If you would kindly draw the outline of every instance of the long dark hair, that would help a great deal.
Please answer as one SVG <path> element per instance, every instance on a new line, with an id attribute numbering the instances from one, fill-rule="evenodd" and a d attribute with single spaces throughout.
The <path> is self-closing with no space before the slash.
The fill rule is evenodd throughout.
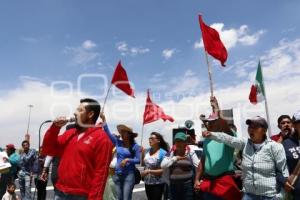
<path id="1" fill-rule="evenodd" d="M 135 137 L 132 133 L 128 133 L 129 147 L 131 147 L 132 148 L 135 142 Z"/>
<path id="2" fill-rule="evenodd" d="M 160 142 L 159 143 L 159 147 L 163 149 L 168 152 L 169 150 L 169 144 L 166 142 L 161 134 L 157 132 L 153 132 L 149 135 L 155 135 Z"/>

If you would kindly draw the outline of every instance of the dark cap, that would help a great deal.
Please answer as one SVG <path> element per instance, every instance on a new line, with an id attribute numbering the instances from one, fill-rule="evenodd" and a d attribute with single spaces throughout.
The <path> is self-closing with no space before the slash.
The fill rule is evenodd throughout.
<path id="1" fill-rule="evenodd" d="M 268 129 L 268 124 L 266 120 L 262 117 L 258 116 L 254 117 L 250 119 L 247 119 L 246 122 L 247 125 L 255 124 L 265 129 Z"/>

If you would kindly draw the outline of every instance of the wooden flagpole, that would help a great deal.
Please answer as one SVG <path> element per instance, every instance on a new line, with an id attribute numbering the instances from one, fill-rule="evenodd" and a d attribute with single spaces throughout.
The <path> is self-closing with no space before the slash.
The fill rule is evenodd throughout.
<path id="1" fill-rule="evenodd" d="M 208 71 L 208 75 L 210 84 L 210 88 L 211 96 L 215 96 L 213 94 L 213 86 L 212 73 L 211 68 L 208 57 L 207 52 L 204 48 L 206 61 L 207 63 Z"/>
<path id="2" fill-rule="evenodd" d="M 111 82 L 105 98 L 102 109 L 102 112 L 104 112 L 105 105 L 108 97 L 108 95 L 112 86 L 112 84 Z"/>
<path id="3" fill-rule="evenodd" d="M 140 142 L 142 148 L 143 144 L 143 139 L 144 127 L 144 123 L 142 127 L 141 140 L 141 144 Z"/>

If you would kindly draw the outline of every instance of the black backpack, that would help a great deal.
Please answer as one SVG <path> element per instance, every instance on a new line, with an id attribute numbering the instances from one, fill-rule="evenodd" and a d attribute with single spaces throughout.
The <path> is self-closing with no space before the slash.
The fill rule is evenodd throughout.
<path id="1" fill-rule="evenodd" d="M 139 170 L 134 166 L 134 170 L 135 180 L 135 184 L 139 184 L 141 180 L 141 175 Z M 129 148 L 130 154 L 131 152 L 131 157 L 134 158 L 135 156 L 135 152 L 133 150 L 133 146 L 137 144 L 135 144 Z"/>

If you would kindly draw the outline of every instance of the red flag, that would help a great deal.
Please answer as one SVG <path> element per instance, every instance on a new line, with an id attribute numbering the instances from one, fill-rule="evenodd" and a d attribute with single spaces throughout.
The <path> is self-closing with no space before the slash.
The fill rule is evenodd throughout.
<path id="1" fill-rule="evenodd" d="M 202 36 L 204 45 L 205 51 L 213 57 L 221 62 L 222 66 L 225 66 L 225 63 L 227 59 L 227 51 L 221 40 L 218 32 L 214 29 L 208 26 L 204 23 L 201 15 L 199 15 L 199 19 L 200 27 L 202 32 Z"/>
<path id="2" fill-rule="evenodd" d="M 174 120 L 171 116 L 166 115 L 162 109 L 157 105 L 153 103 L 150 97 L 150 93 L 148 89 L 147 94 L 147 96 L 145 109 L 144 114 L 144 120 L 143 124 L 147 124 L 158 120 L 161 119 L 164 121 L 168 120 L 171 122 L 175 121 Z"/>
<path id="3" fill-rule="evenodd" d="M 121 62 L 120 60 L 115 70 L 111 83 L 113 84 L 118 88 L 124 92 L 128 95 L 134 97 L 134 90 L 131 88 L 126 71 L 125 70 L 121 64 Z"/>

